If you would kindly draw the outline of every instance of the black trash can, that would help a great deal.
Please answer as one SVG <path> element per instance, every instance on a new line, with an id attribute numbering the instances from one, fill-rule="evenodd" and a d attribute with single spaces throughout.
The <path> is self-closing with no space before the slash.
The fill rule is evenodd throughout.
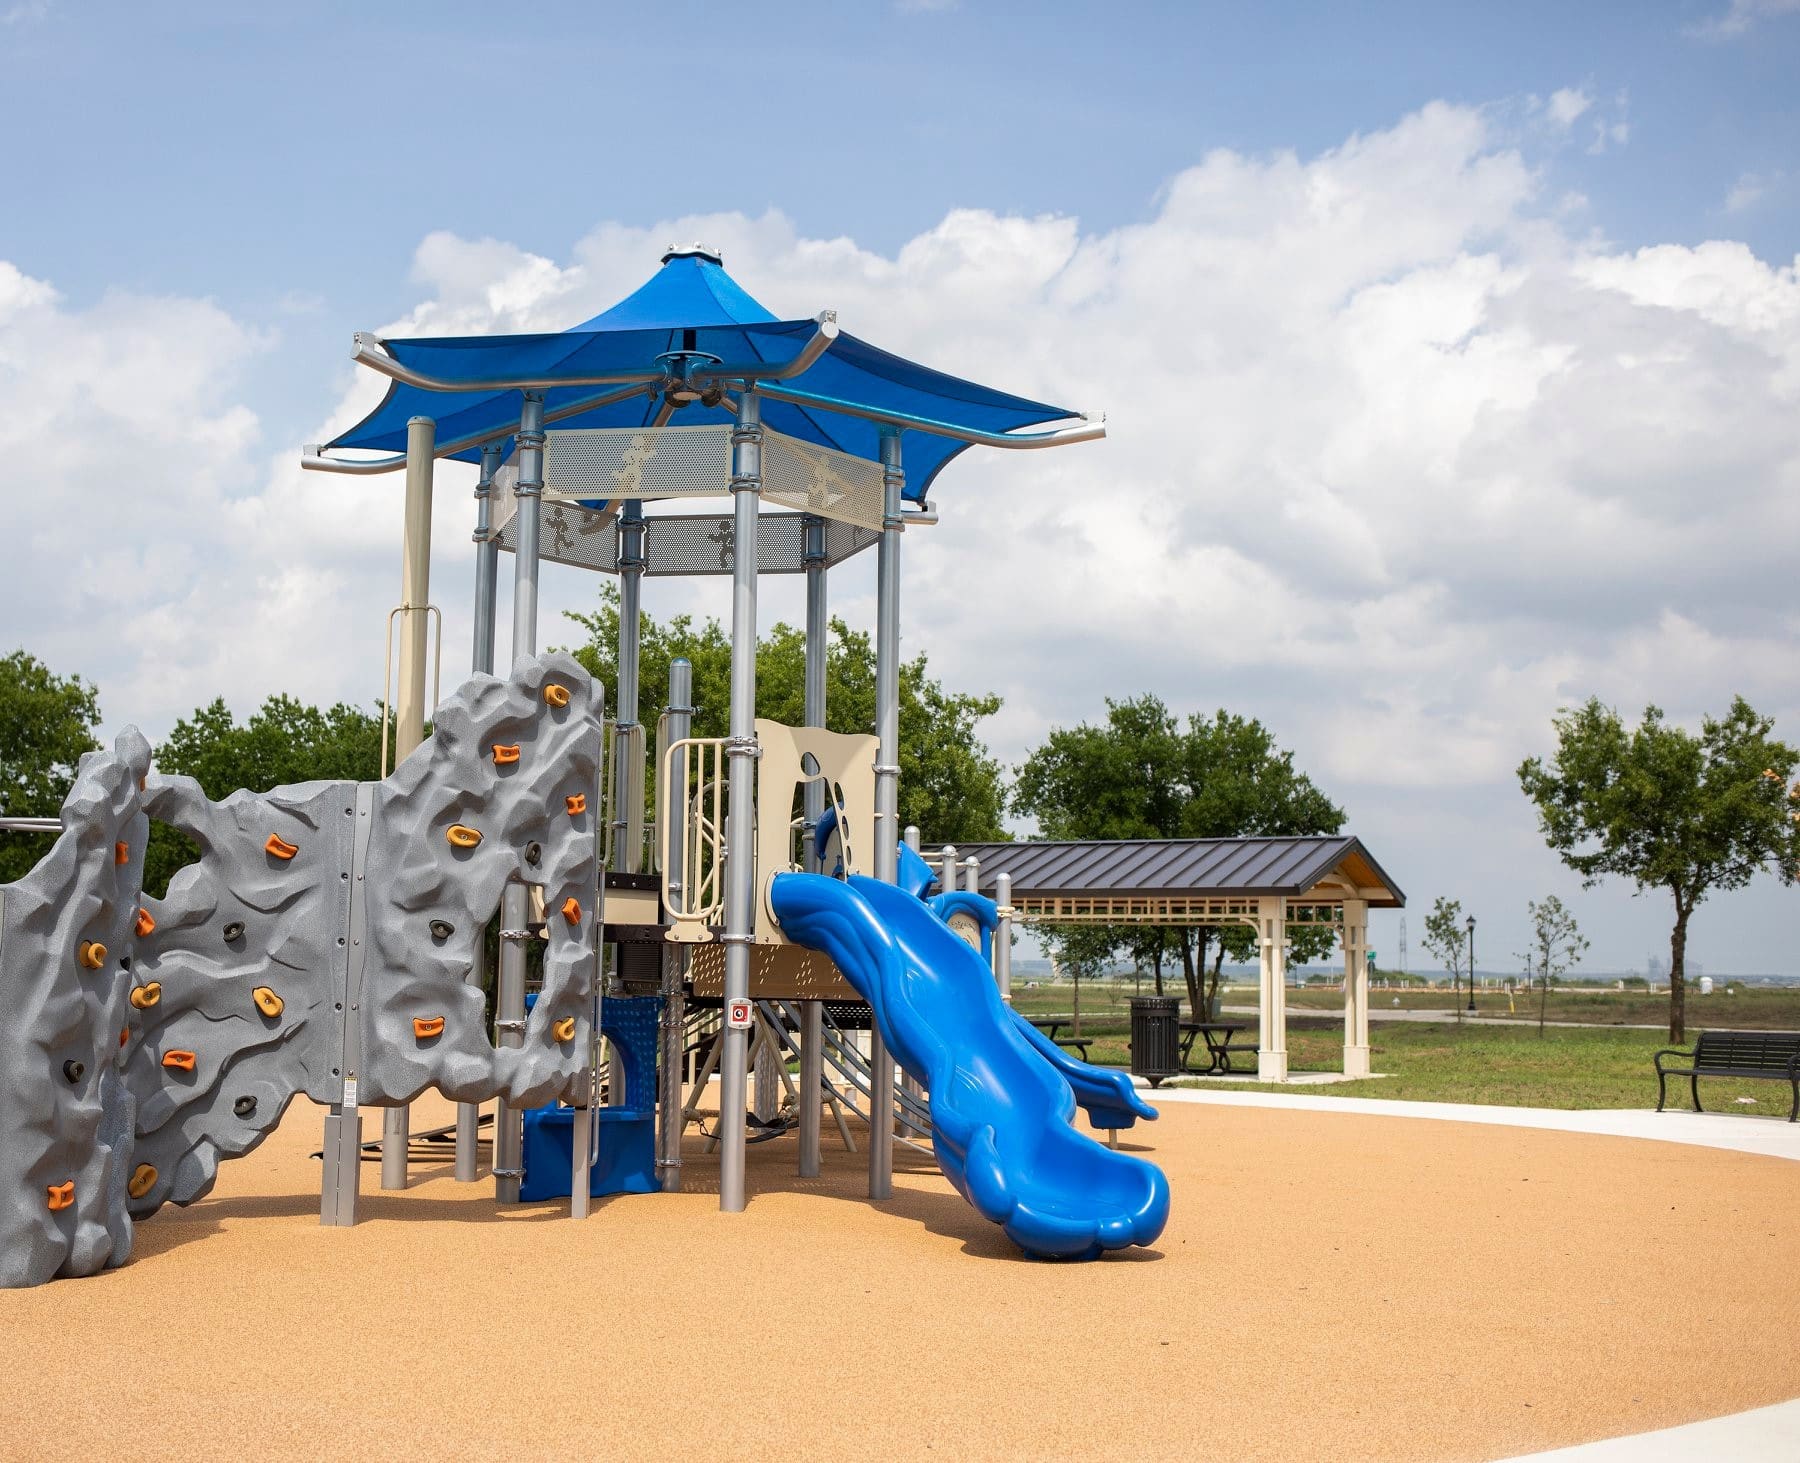
<path id="1" fill-rule="evenodd" d="M 1146 1077 L 1154 1088 L 1165 1078 L 1180 1072 L 1179 1035 L 1179 998 L 1162 996 L 1139 996 L 1130 999 L 1130 1072 Z"/>

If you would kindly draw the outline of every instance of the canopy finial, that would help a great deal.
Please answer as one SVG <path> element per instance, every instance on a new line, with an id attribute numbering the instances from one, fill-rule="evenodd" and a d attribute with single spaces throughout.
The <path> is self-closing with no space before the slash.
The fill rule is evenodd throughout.
<path id="1" fill-rule="evenodd" d="M 697 241 L 681 244 L 671 243 L 666 249 L 659 262 L 665 264 L 676 258 L 696 257 L 705 259 L 722 267 L 722 253 L 718 248 Z"/>

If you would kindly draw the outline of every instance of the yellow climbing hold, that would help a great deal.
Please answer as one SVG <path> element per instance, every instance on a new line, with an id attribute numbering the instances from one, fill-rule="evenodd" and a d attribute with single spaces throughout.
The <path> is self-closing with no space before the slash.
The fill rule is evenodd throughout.
<path id="1" fill-rule="evenodd" d="M 543 690 L 543 698 L 548 705 L 557 708 L 562 708 L 570 705 L 571 693 L 567 687 L 558 683 L 548 683 Z"/>
<path id="2" fill-rule="evenodd" d="M 107 956 L 107 948 L 102 942 L 86 941 L 79 946 L 78 959 L 81 966 L 90 970 L 102 968 Z"/>
<path id="3" fill-rule="evenodd" d="M 273 857 L 285 861 L 293 859 L 299 851 L 299 847 L 284 840 L 277 834 L 271 834 L 264 844 L 265 851 Z"/>
<path id="4" fill-rule="evenodd" d="M 568 1042 L 574 1038 L 576 1027 L 575 1017 L 565 1017 L 556 1021 L 553 1026 L 553 1034 L 556 1041 L 561 1042 Z"/>
<path id="5" fill-rule="evenodd" d="M 148 1010 L 158 1004 L 161 994 L 161 982 L 151 981 L 132 990 L 129 997 L 131 1006 L 139 1010 Z"/>
<path id="6" fill-rule="evenodd" d="M 72 1179 L 59 1184 L 47 1186 L 47 1205 L 50 1211 L 55 1212 L 72 1207 L 75 1201 L 75 1185 Z"/>
<path id="7" fill-rule="evenodd" d="M 481 843 L 483 836 L 478 830 L 461 824 L 452 824 L 446 832 L 447 841 L 454 847 L 461 849 L 472 849 Z"/>
<path id="8" fill-rule="evenodd" d="M 158 1175 L 157 1169 L 152 1164 L 144 1163 L 137 1166 L 127 1184 L 128 1195 L 134 1199 L 143 1198 L 155 1185 Z"/>
<path id="9" fill-rule="evenodd" d="M 284 1009 L 284 1001 L 271 987 L 259 986 L 252 991 L 252 999 L 261 1013 L 269 1017 L 278 1017 Z"/>
<path id="10" fill-rule="evenodd" d="M 155 920 L 146 909 L 140 908 L 137 913 L 134 926 L 136 935 L 140 938 L 148 937 L 157 928 Z"/>

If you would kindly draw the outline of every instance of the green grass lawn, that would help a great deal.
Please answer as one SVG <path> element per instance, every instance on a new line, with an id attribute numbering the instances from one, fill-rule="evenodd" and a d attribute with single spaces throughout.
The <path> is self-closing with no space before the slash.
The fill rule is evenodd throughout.
<path id="1" fill-rule="evenodd" d="M 1308 1095 L 1478 1103 L 1559 1108 L 1653 1108 L 1657 1099 L 1652 1054 L 1668 1045 L 1664 1033 L 1604 1025 L 1548 1028 L 1541 1038 L 1534 1027 L 1489 1025 L 1477 1022 L 1371 1022 L 1372 1062 L 1382 1079 L 1306 1088 Z M 1296 1002 L 1295 996 L 1322 997 L 1328 993 L 1290 991 L 1288 1042 L 1291 1073 L 1342 1070 L 1342 1024 L 1326 1012 L 1342 1005 L 1320 1009 Z M 1105 982 L 1092 988 L 1083 983 L 1082 1032 L 1091 1039 L 1089 1058 L 1099 1065 L 1129 1066 L 1128 985 L 1117 999 L 1108 999 Z M 1792 1096 L 1784 1083 L 1703 1077 L 1699 1088 L 1706 1109 L 1785 1117 Z M 1073 993 L 1069 985 L 1044 985 L 1028 991 L 1015 986 L 1014 1005 L 1028 1016 L 1069 1015 Z M 1773 991 L 1774 1002 L 1751 1006 L 1771 1029 L 1800 1027 L 1800 993 Z M 1690 1031 L 1727 1023 L 1712 1019 L 1718 996 L 1690 1002 Z M 1670 1107 L 1682 1107 L 1688 1099 L 1685 1078 L 1670 1082 Z M 1238 1017 L 1247 1027 L 1233 1042 L 1255 1049 L 1256 1020 Z M 1222 1090 L 1276 1090 L 1253 1083 L 1206 1083 Z M 1551 993 L 1553 1020 L 1560 1000 L 1581 1001 L 1584 993 Z M 1585 993 L 1591 1003 L 1620 999 Z M 1225 1004 L 1241 1004 L 1228 993 Z"/>

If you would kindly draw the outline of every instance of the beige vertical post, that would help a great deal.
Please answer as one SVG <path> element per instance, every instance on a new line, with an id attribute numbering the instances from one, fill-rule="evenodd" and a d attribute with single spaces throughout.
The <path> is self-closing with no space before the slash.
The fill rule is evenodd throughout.
<path id="1" fill-rule="evenodd" d="M 417 748 L 424 736 L 428 634 L 429 573 L 435 426 L 432 418 L 414 417 L 408 420 L 406 461 L 401 608 L 399 619 L 400 666 L 395 721 L 395 767 Z M 409 1110 L 403 1105 L 386 1109 L 383 1120 L 381 1188 L 406 1189 L 408 1181 Z"/>
<path id="2" fill-rule="evenodd" d="M 1264 897 L 1259 900 L 1258 922 L 1261 980 L 1259 1011 L 1260 1035 L 1258 1057 L 1258 1080 L 1264 1082 L 1285 1082 L 1288 1074 L 1286 1031 L 1285 950 L 1286 899 L 1281 897 Z"/>
<path id="3" fill-rule="evenodd" d="M 1370 1054 L 1368 1040 L 1367 906 L 1363 900 L 1345 900 L 1342 909 L 1342 942 L 1345 964 L 1345 999 L 1344 1074 L 1353 1077 L 1369 1076 L 1370 1071 Z"/>

